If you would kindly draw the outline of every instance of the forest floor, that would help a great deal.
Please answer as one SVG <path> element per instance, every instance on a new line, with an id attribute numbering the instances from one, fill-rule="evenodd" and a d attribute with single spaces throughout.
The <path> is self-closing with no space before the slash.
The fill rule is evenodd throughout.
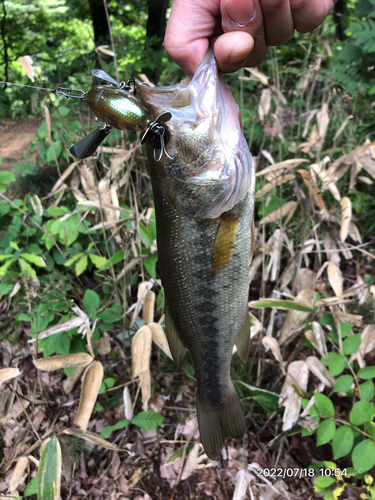
<path id="1" fill-rule="evenodd" d="M 31 141 L 34 140 L 36 132 L 43 120 L 43 118 L 27 118 L 19 120 L 20 119 L 2 120 L 0 122 L 0 156 L 2 159 L 0 166 L 0 171 L 10 170 L 15 165 L 24 161 L 24 153 L 28 151 Z M 35 160 L 37 153 L 33 153 L 31 156 L 31 161 Z"/>
<path id="2" fill-rule="evenodd" d="M 314 482 L 320 474 L 307 472 L 310 465 L 332 460 L 332 448 L 330 442 L 317 446 L 316 435 L 301 435 L 304 429 L 314 423 L 309 415 L 300 416 L 300 398 L 283 401 L 283 406 L 296 412 L 298 427 L 283 429 L 283 412 L 278 395 L 287 386 L 285 372 L 291 366 L 302 368 L 306 376 L 299 393 L 309 399 L 324 388 L 332 400 L 338 423 L 349 422 L 353 397 L 332 390 L 336 381 L 331 378 L 322 386 L 325 368 L 316 356 L 325 357 L 315 337 L 314 344 L 306 344 L 305 332 L 312 338 L 311 324 L 323 337 L 332 331 L 316 320 L 329 313 L 345 326 L 352 322 L 353 333 L 374 332 L 374 302 L 370 290 L 373 281 L 375 237 L 367 242 L 365 252 L 361 241 L 353 240 L 358 248 L 353 254 L 348 246 L 337 247 L 342 229 L 341 206 L 337 203 L 331 211 L 329 222 L 322 218 L 321 201 L 315 190 L 305 193 L 299 188 L 294 206 L 301 203 L 303 215 L 316 202 L 305 232 L 298 226 L 304 238 L 299 239 L 302 249 L 298 263 L 284 226 L 277 228 L 277 209 L 264 217 L 262 223 L 275 223 L 275 231 L 266 242 L 261 223 L 256 221 L 255 251 L 249 299 L 256 301 L 264 283 L 263 297 L 280 299 L 281 291 L 286 297 L 309 298 L 315 304 L 316 292 L 320 292 L 319 311 L 308 324 L 305 312 L 268 308 L 263 314 L 252 305 L 254 335 L 250 358 L 245 368 L 234 355 L 232 371 L 245 411 L 248 431 L 242 441 L 229 440 L 218 462 L 209 461 L 199 440 L 195 407 L 196 385 L 187 360 L 181 371 L 153 345 L 147 360 L 150 387 L 148 409 L 161 414 L 165 421 L 155 429 L 146 430 L 133 421 L 140 413 L 138 380 L 132 379 L 132 352 L 129 341 L 120 342 L 122 329 L 108 330 L 101 340 L 109 340 L 110 349 L 96 354 L 96 359 L 114 384 L 94 393 L 96 405 L 85 432 L 81 432 L 75 421 L 82 398 L 93 394 L 77 377 L 68 390 L 66 373 L 61 369 L 49 372 L 35 369 L 35 350 L 27 320 L 15 322 L 14 298 L 3 297 L 0 303 L 0 315 L 8 319 L 0 333 L 0 367 L 17 367 L 21 374 L 0 387 L 0 500 L 21 495 L 35 500 L 25 489 L 37 475 L 42 441 L 57 435 L 61 447 L 62 467 L 61 498 L 69 500 L 84 498 L 91 500 L 184 500 L 188 499 L 245 500 L 306 500 L 323 498 L 323 493 L 314 492 Z M 22 159 L 40 124 L 40 119 L 0 122 L 0 155 L 3 159 L 0 169 L 9 170 Z M 344 487 L 336 478 L 330 486 L 335 499 L 359 500 L 363 484 L 348 477 Z M 344 173 L 352 163 L 360 162 L 372 171 L 375 157 L 368 154 L 373 144 L 359 148 L 335 163 Z M 101 289 L 102 283 L 92 274 L 80 278 L 75 290 L 76 294 L 84 293 L 80 287 Z M 375 348 L 363 351 L 363 363 L 370 367 L 375 365 Z M 267 352 L 265 348 L 261 331 L 273 334 L 275 341 Z M 71 182 L 82 183 L 82 194 L 90 195 L 88 182 L 77 174 Z M 340 458 L 338 466 L 345 470 L 351 466 L 350 455 Z M 320 370 L 308 374 L 307 363 L 312 359 L 319 363 Z M 327 231 L 315 237 L 313 231 L 319 225 L 327 224 Z M 328 255 L 319 261 L 312 245 Z M 269 254 L 274 257 L 265 271 L 261 266 Z M 136 415 L 123 424 L 130 406 Z M 296 276 L 293 286 L 288 287 L 294 268 Z M 136 305 L 138 295 L 129 296 L 129 302 Z M 273 164 L 271 173 L 286 167 Z M 351 233 L 360 230 L 351 222 Z M 282 174 L 275 179 L 281 184 Z M 276 283 L 275 276 L 284 277 Z M 129 388 L 127 397 L 124 388 Z"/>

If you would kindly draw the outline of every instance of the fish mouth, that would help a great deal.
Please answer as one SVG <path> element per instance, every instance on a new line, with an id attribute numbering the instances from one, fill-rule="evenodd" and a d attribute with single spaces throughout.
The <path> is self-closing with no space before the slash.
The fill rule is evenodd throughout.
<path id="1" fill-rule="evenodd" d="M 142 101 L 151 113 L 156 117 L 167 108 L 171 110 L 185 107 L 191 105 L 193 96 L 197 98 L 195 87 L 199 87 L 202 89 L 200 93 L 205 90 L 205 83 L 213 78 L 217 77 L 218 72 L 215 58 L 213 48 L 209 47 L 202 61 L 193 77 L 187 77 L 177 84 L 161 87 L 151 87 L 145 83 L 141 83 L 137 88 Z"/>

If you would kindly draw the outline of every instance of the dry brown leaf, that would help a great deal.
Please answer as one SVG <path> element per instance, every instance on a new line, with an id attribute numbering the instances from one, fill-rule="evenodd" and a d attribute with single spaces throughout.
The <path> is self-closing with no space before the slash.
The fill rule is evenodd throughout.
<path id="1" fill-rule="evenodd" d="M 66 169 L 58 180 L 53 187 L 48 197 L 53 196 L 58 190 L 62 185 L 67 177 L 72 173 L 79 162 L 77 161 L 75 162 L 74 162 Z"/>
<path id="2" fill-rule="evenodd" d="M 332 315 L 338 317 L 339 321 L 343 322 L 352 323 L 356 326 L 362 326 L 363 321 L 363 317 L 360 315 L 345 313 L 344 313 L 340 310 L 336 311 L 332 311 Z"/>
<path id="3" fill-rule="evenodd" d="M 8 421 L 16 419 L 19 416 L 29 407 L 30 403 L 30 401 L 23 400 L 21 401 L 17 401 L 12 408 L 12 410 L 4 416 L 0 417 L 0 425 L 5 425 Z"/>
<path id="4" fill-rule="evenodd" d="M 336 381 L 335 381 L 334 377 L 331 377 L 328 370 L 317 357 L 313 356 L 309 356 L 305 361 L 308 366 L 310 370 L 322 383 L 328 387 L 333 387 Z"/>
<path id="5" fill-rule="evenodd" d="M 261 150 L 261 154 L 270 162 L 272 166 L 275 164 L 274 160 L 271 154 L 266 150 Z M 272 178 L 276 177 L 274 174 Z M 266 177 L 267 179 L 267 176 Z"/>
<path id="6" fill-rule="evenodd" d="M 21 371 L 17 368 L 9 367 L 7 368 L 0 369 L 0 384 L 1 384 L 6 381 L 16 377 L 20 375 Z"/>
<path id="7" fill-rule="evenodd" d="M 302 143 L 298 146 L 298 150 L 302 151 L 304 153 L 308 154 L 312 157 L 311 149 L 318 143 L 319 139 L 319 137 L 318 128 L 316 124 L 314 124 L 307 142 L 303 143 Z"/>
<path id="8" fill-rule="evenodd" d="M 343 295 L 343 279 L 341 271 L 339 267 L 336 263 L 331 260 L 328 263 L 327 269 L 328 279 L 331 286 L 336 296 L 337 297 L 341 298 Z"/>
<path id="9" fill-rule="evenodd" d="M 173 359 L 170 350 L 167 338 L 163 329 L 160 324 L 152 322 L 147 325 L 150 329 L 152 333 L 152 340 L 157 344 L 159 348 L 163 350 L 172 361 Z"/>
<path id="10" fill-rule="evenodd" d="M 321 211 L 322 216 L 329 218 L 329 214 L 327 210 L 323 199 L 318 187 L 312 178 L 310 173 L 306 170 L 302 169 L 297 171 L 302 175 L 303 180 L 305 184 L 308 188 L 313 197 L 316 204 Z"/>
<path id="11" fill-rule="evenodd" d="M 67 428 L 63 430 L 63 433 L 84 439 L 85 440 L 100 446 L 106 449 L 117 451 L 119 450 L 117 446 L 107 441 L 99 435 L 93 432 L 76 428 Z"/>
<path id="12" fill-rule="evenodd" d="M 288 311 L 287 315 L 282 331 L 279 343 L 280 345 L 290 338 L 302 328 L 304 324 L 310 313 L 292 310 Z M 316 293 L 312 290 L 301 290 L 299 294 L 295 297 L 295 302 L 308 307 L 313 307 L 316 297 Z"/>
<path id="13" fill-rule="evenodd" d="M 30 203 L 34 212 L 41 217 L 43 216 L 43 207 L 40 199 L 38 195 L 34 194 L 33 196 L 30 196 Z"/>
<path id="14" fill-rule="evenodd" d="M 336 133 L 333 139 L 333 141 L 337 141 L 336 140 L 341 134 L 346 127 L 349 122 L 353 117 L 353 115 L 348 115 Z"/>
<path id="15" fill-rule="evenodd" d="M 315 347 L 322 357 L 327 357 L 327 349 L 325 340 L 325 335 L 323 330 L 321 326 L 318 322 L 312 322 L 313 331 L 308 330 L 305 332 L 305 336 L 311 343 Z"/>
<path id="16" fill-rule="evenodd" d="M 140 388 L 141 386 L 143 408 L 147 410 L 147 404 L 151 394 L 151 378 L 149 369 L 151 352 L 152 336 L 152 330 L 144 324 L 136 333 L 133 338 L 132 345 L 132 373 L 134 378 L 139 376 Z"/>
<path id="17" fill-rule="evenodd" d="M 199 443 L 195 443 L 193 447 L 193 448 L 188 455 L 182 472 L 181 479 L 182 481 L 187 479 L 191 474 L 194 470 L 197 464 L 197 461 L 200 448 L 200 444 Z"/>
<path id="18" fill-rule="evenodd" d="M 269 114 L 271 107 L 271 91 L 268 87 L 262 91 L 260 100 L 258 108 L 258 114 L 261 122 L 263 122 L 264 118 Z"/>
<path id="19" fill-rule="evenodd" d="M 153 285 L 153 280 L 149 280 L 151 281 L 146 281 L 139 283 L 138 287 L 137 296 L 137 302 L 134 308 L 132 319 L 130 324 L 130 328 L 132 328 L 134 324 L 137 319 L 140 312 L 142 308 L 147 294 L 151 289 Z"/>
<path id="20" fill-rule="evenodd" d="M 248 278 L 249 284 L 252 282 L 255 277 L 257 273 L 258 269 L 262 263 L 263 262 L 263 258 L 262 254 L 259 254 L 252 260 L 249 272 L 249 276 Z"/>
<path id="21" fill-rule="evenodd" d="M 23 479 L 22 477 L 28 464 L 28 458 L 26 457 L 22 457 L 18 459 L 15 467 L 9 482 L 9 493 L 11 496 L 15 493 L 18 486 L 22 481 L 23 483 Z"/>
<path id="22" fill-rule="evenodd" d="M 274 222 L 281 219 L 283 217 L 293 211 L 293 214 L 299 202 L 295 201 L 289 201 L 284 204 L 280 207 L 266 215 L 260 222 L 260 224 L 267 224 L 271 222 Z"/>
<path id="23" fill-rule="evenodd" d="M 316 273 L 308 268 L 299 268 L 297 272 L 293 288 L 294 293 L 298 294 L 301 290 L 306 289 L 314 289 L 315 284 L 316 280 Z M 294 270 L 292 267 L 292 271 Z"/>
<path id="24" fill-rule="evenodd" d="M 283 360 L 277 340 L 275 338 L 268 336 L 266 336 L 262 338 L 262 342 L 263 344 L 266 348 L 270 348 L 275 358 L 279 363 L 282 371 L 284 375 L 286 374 Z"/>
<path id="25" fill-rule="evenodd" d="M 125 418 L 129 421 L 131 421 L 133 417 L 133 408 L 129 389 L 127 384 L 124 388 L 123 394 L 124 406 L 124 410 Z"/>
<path id="26" fill-rule="evenodd" d="M 148 403 L 149 400 L 151 396 L 151 377 L 150 370 L 148 369 L 138 374 L 142 397 L 142 407 L 144 411 L 147 411 Z"/>
<path id="27" fill-rule="evenodd" d="M 263 326 L 261 321 L 253 314 L 250 312 L 249 312 L 251 324 L 250 333 L 250 337 L 251 339 L 257 335 L 257 334 L 263 330 Z"/>
<path id="28" fill-rule="evenodd" d="M 341 214 L 341 219 L 340 238 L 342 242 L 344 242 L 349 233 L 349 229 L 352 217 L 352 207 L 350 199 L 347 197 L 343 197 L 341 200 L 342 211 Z"/>
<path id="29" fill-rule="evenodd" d="M 58 324 L 52 326 L 43 331 L 38 334 L 38 340 L 54 335 L 61 332 L 70 330 L 74 328 L 80 327 L 85 322 L 85 318 L 81 317 L 75 317 L 68 320 Z M 36 337 L 28 340 L 29 343 L 32 343 L 36 341 Z"/>
<path id="30" fill-rule="evenodd" d="M 73 389 L 75 385 L 80 379 L 85 369 L 85 367 L 80 367 L 82 368 L 76 368 L 76 369 L 73 374 L 68 377 L 63 383 L 63 389 L 65 394 L 68 395 Z"/>
<path id="31" fill-rule="evenodd" d="M 350 222 L 349 229 L 349 235 L 353 240 L 358 242 L 361 244 L 362 244 L 362 240 L 358 227 L 352 222 Z"/>
<path id="32" fill-rule="evenodd" d="M 149 79 L 146 74 L 142 73 L 140 73 L 139 76 L 140 79 L 148 85 L 152 87 L 156 87 L 155 86 Z"/>
<path id="33" fill-rule="evenodd" d="M 301 406 L 300 394 L 307 390 L 308 377 L 309 371 L 307 364 L 303 361 L 293 361 L 288 367 L 286 378 L 280 394 L 279 403 L 285 407 L 282 430 L 286 431 L 292 428 L 294 424 L 298 419 Z"/>
<path id="34" fill-rule="evenodd" d="M 360 180 L 366 184 L 371 185 L 373 184 L 373 180 L 366 176 L 358 176 L 358 180 Z"/>
<path id="35" fill-rule="evenodd" d="M 94 175 L 92 170 L 88 162 L 83 163 L 79 162 L 78 165 L 78 172 L 79 170 L 81 184 L 85 194 L 89 198 L 95 198 L 96 206 L 99 206 L 98 201 L 98 192 Z"/>
<path id="36" fill-rule="evenodd" d="M 152 333 L 151 329 L 147 326 L 143 325 L 136 333 L 133 338 L 132 343 L 132 370 L 133 378 L 137 377 L 141 373 L 145 371 L 149 370 L 151 353 Z"/>
<path id="37" fill-rule="evenodd" d="M 375 325 L 371 324 L 370 325 L 366 325 L 361 335 L 361 343 L 359 348 L 359 352 L 364 356 L 369 353 L 374 349 L 375 349 Z"/>
<path id="38" fill-rule="evenodd" d="M 323 142 L 325 138 L 329 122 L 328 103 L 323 103 L 320 111 L 318 111 L 316 118 L 317 119 L 318 129 L 319 136 L 323 144 Z"/>
<path id="39" fill-rule="evenodd" d="M 48 108 L 44 103 L 44 108 L 46 121 L 48 138 L 51 142 L 52 138 L 52 134 L 51 119 L 50 113 Z"/>
<path id="40" fill-rule="evenodd" d="M 91 363 L 94 358 L 87 353 L 79 352 L 65 355 L 61 355 L 53 356 L 41 359 L 35 360 L 34 363 L 37 369 L 44 371 L 52 371 L 64 368 L 75 367 L 84 367 Z"/>
<path id="41" fill-rule="evenodd" d="M 111 351 L 111 341 L 109 336 L 105 336 L 98 339 L 94 341 L 95 349 L 97 350 L 99 354 L 104 356 L 110 353 Z"/>
<path id="42" fill-rule="evenodd" d="M 34 77 L 35 73 L 35 71 L 32 65 L 33 65 L 33 61 L 31 57 L 27 55 L 22 57 L 19 60 L 23 69 L 25 72 L 28 78 L 33 82 L 35 81 Z"/>
<path id="43" fill-rule="evenodd" d="M 156 296 L 154 292 L 151 290 L 149 291 L 148 291 L 146 296 L 143 308 L 143 316 L 144 322 L 145 324 L 152 323 L 154 319 L 154 315 L 155 301 Z"/>
<path id="44" fill-rule="evenodd" d="M 116 190 L 112 189 L 111 182 L 110 178 L 104 178 L 100 180 L 98 186 L 99 198 L 102 205 L 106 220 L 110 222 L 115 222 L 119 221 L 120 212 L 119 207 L 119 202 L 117 196 Z M 121 244 L 121 237 L 118 231 L 116 226 L 110 226 L 110 230 L 115 239 L 118 244 Z M 116 208 L 115 209 L 107 208 L 109 204 L 110 205 Z"/>
<path id="45" fill-rule="evenodd" d="M 100 45 L 102 46 L 97 46 L 95 49 L 96 52 L 100 52 L 110 56 L 114 57 L 117 55 L 112 50 L 108 50 L 108 45 Z"/>
<path id="46" fill-rule="evenodd" d="M 247 497 L 247 491 L 250 482 L 253 477 L 248 471 L 244 469 L 240 469 L 238 473 L 236 474 L 235 487 L 232 500 L 244 500 L 249 497 Z"/>
<path id="47" fill-rule="evenodd" d="M 294 158 L 296 159 L 291 159 L 280 162 L 272 165 L 258 172 L 256 172 L 255 176 L 257 177 L 269 174 L 282 169 L 288 170 L 292 168 L 294 168 L 302 163 L 309 163 L 309 160 L 301 158 Z"/>
<path id="48" fill-rule="evenodd" d="M 264 196 L 264 194 L 272 190 L 273 188 L 278 186 L 284 183 L 291 181 L 295 179 L 295 175 L 293 174 L 284 174 L 286 175 L 281 175 L 279 176 L 271 182 L 262 187 L 259 191 L 257 191 L 255 195 L 255 199 L 258 199 Z"/>
<path id="49" fill-rule="evenodd" d="M 244 68 L 248 71 L 257 79 L 264 85 L 268 85 L 268 78 L 265 74 L 254 68 Z"/>
<path id="50" fill-rule="evenodd" d="M 78 411 L 75 420 L 75 425 L 85 431 L 86 431 L 89 421 L 95 405 L 104 374 L 103 366 L 100 361 L 94 361 L 85 371 L 82 382 L 81 396 Z"/>

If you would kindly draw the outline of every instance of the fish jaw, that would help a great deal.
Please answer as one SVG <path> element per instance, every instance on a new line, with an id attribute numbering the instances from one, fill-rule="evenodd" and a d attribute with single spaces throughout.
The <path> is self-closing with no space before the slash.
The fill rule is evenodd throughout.
<path id="1" fill-rule="evenodd" d="M 239 109 L 224 79 L 218 71 L 213 51 L 209 49 L 192 80 L 187 78 L 179 84 L 168 87 L 151 88 L 145 85 L 138 86 L 140 98 L 154 121 L 161 113 L 168 112 L 173 116 L 167 123 L 169 138 L 166 148 L 159 161 L 155 161 L 153 167 L 157 169 L 161 179 L 161 189 L 163 194 L 173 206 L 183 214 L 196 219 L 215 218 L 232 208 L 245 197 L 249 189 L 254 189 L 254 167 L 252 158 L 242 131 Z M 158 150 L 156 157 L 161 156 Z"/>

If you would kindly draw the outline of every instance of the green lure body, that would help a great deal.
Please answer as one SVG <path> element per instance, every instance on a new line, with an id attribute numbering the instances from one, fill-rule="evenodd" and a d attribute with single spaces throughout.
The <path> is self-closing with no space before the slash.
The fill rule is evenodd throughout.
<path id="1" fill-rule="evenodd" d="M 117 89 L 109 86 L 96 86 L 91 88 L 86 97 L 87 103 L 98 119 L 119 130 L 141 131 L 145 131 L 150 123 L 150 115 L 141 102 L 137 99 L 129 92 L 121 89 Z"/>

